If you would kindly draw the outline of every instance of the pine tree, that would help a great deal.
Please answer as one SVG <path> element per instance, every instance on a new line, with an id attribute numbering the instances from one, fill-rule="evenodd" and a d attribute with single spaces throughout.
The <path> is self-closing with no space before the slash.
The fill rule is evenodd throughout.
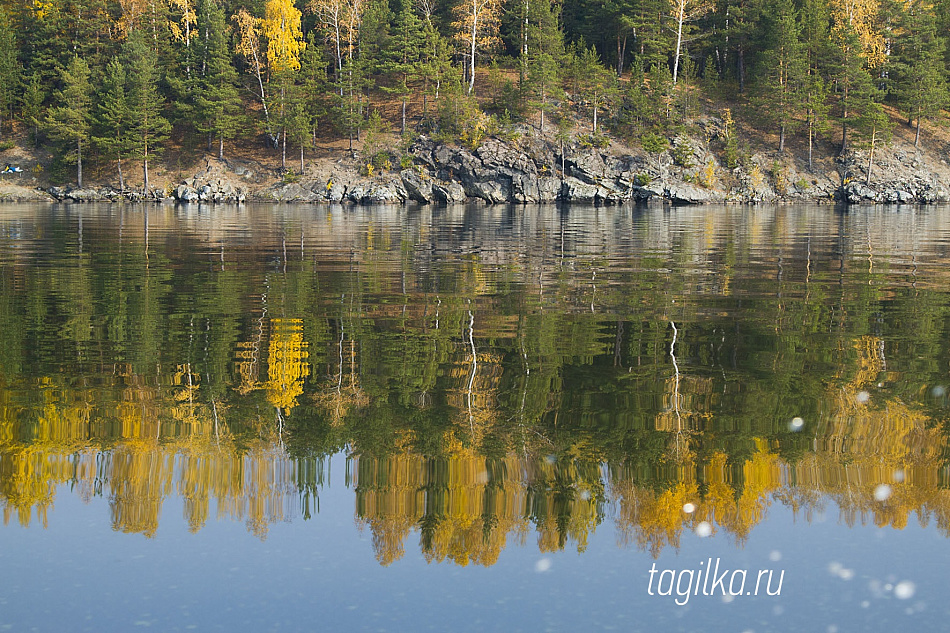
<path id="1" fill-rule="evenodd" d="M 617 86 L 616 81 L 616 75 L 601 64 L 599 56 L 595 48 L 592 46 L 584 52 L 580 62 L 583 69 L 582 90 L 590 104 L 592 112 L 592 133 L 598 133 L 598 119 L 599 111 L 606 108 L 613 100 L 616 95 Z"/>
<path id="2" fill-rule="evenodd" d="M 55 100 L 58 104 L 47 112 L 46 126 L 52 137 L 65 143 L 70 148 L 67 158 L 75 157 L 77 168 L 77 183 L 80 189 L 83 185 L 83 149 L 89 138 L 91 115 L 91 102 L 92 86 L 90 82 L 90 71 L 85 61 L 77 56 L 72 58 L 67 68 L 61 70 L 60 75 L 62 90 L 56 92 Z"/>
<path id="3" fill-rule="evenodd" d="M 838 102 L 839 114 L 838 119 L 842 129 L 840 152 L 843 153 L 848 149 L 849 141 L 848 131 L 855 126 L 861 114 L 873 101 L 877 91 L 865 66 L 865 60 L 861 53 L 861 46 L 857 33 L 845 25 L 837 32 L 838 44 L 835 48 L 836 53 L 834 78 L 839 92 Z"/>
<path id="4" fill-rule="evenodd" d="M 46 93 L 43 80 L 39 71 L 34 71 L 25 87 L 21 102 L 21 114 L 23 121 L 29 125 L 32 131 L 31 135 L 34 146 L 38 145 L 39 141 L 39 130 L 43 117 L 43 105 L 46 98 Z"/>
<path id="5" fill-rule="evenodd" d="M 13 108 L 16 101 L 17 90 L 20 82 L 20 66 L 17 59 L 17 44 L 12 25 L 5 12 L 0 9 L 0 131 L 2 131 L 3 123 L 13 118 Z"/>
<path id="6" fill-rule="evenodd" d="M 796 125 L 798 121 L 797 117 L 802 100 L 800 96 L 804 90 L 807 70 L 807 61 L 800 40 L 799 28 L 791 2 L 785 0 L 780 6 L 775 8 L 780 10 L 770 37 L 771 45 L 765 52 L 762 59 L 763 70 L 754 102 L 762 114 L 779 129 L 779 153 L 784 152 L 787 131 Z"/>
<path id="7" fill-rule="evenodd" d="M 422 70 L 421 55 L 423 51 L 424 40 L 423 23 L 416 14 L 411 0 L 401 0 L 392 27 L 382 66 L 382 71 L 391 77 L 390 84 L 385 90 L 401 98 L 401 133 L 406 134 L 406 120 L 407 102 L 412 93 L 411 85 L 418 81 Z"/>
<path id="8" fill-rule="evenodd" d="M 947 71 L 942 55 L 946 48 L 946 42 L 937 36 L 936 19 L 929 7 L 923 5 L 919 0 L 908 6 L 902 18 L 902 29 L 895 46 L 896 50 L 891 65 L 894 90 L 898 105 L 908 115 L 908 122 L 916 119 L 915 147 L 919 146 L 922 121 L 932 120 L 940 115 L 948 100 Z"/>
<path id="9" fill-rule="evenodd" d="M 163 114 L 165 102 L 158 90 L 158 84 L 161 77 L 156 52 L 150 45 L 153 40 L 140 29 L 131 33 L 125 47 L 125 53 L 129 75 L 129 110 L 132 133 L 131 150 L 132 156 L 142 161 L 143 171 L 143 186 L 146 193 L 150 191 L 149 160 L 161 154 L 161 145 L 170 133 L 171 126 Z"/>
<path id="10" fill-rule="evenodd" d="M 226 33 L 226 21 L 223 11 L 214 0 L 201 0 L 198 7 L 197 24 L 202 37 L 202 47 L 200 59 L 200 67 L 193 70 L 197 77 L 196 106 L 198 129 L 208 135 L 209 151 L 213 137 L 218 138 L 218 159 L 224 159 L 224 141 L 235 136 L 242 120 L 242 103 L 236 86 L 238 74 L 231 62 Z"/>
<path id="11" fill-rule="evenodd" d="M 559 84 L 559 63 L 564 54 L 563 35 L 561 31 L 557 12 L 559 7 L 548 0 L 530 0 L 528 16 L 527 37 L 528 42 L 526 64 L 528 75 L 528 87 L 532 98 L 530 104 L 540 112 L 539 130 L 543 133 L 545 125 L 545 114 L 550 108 L 551 97 L 555 95 Z"/>
<path id="12" fill-rule="evenodd" d="M 121 191 L 125 191 L 125 183 L 122 168 L 122 159 L 127 156 L 132 146 L 130 134 L 130 117 L 129 102 L 126 91 L 127 78 L 125 69 L 118 58 L 113 58 L 107 67 L 97 102 L 95 128 L 93 140 L 102 151 L 116 161 Z"/>
<path id="13" fill-rule="evenodd" d="M 329 109 L 328 98 L 333 95 L 328 92 L 327 65 L 323 57 L 323 47 L 316 40 L 315 33 L 311 32 L 308 38 L 308 43 L 301 56 L 301 68 L 297 74 L 298 88 L 301 92 L 307 115 L 311 123 L 311 137 L 310 146 L 315 145 L 316 141 L 318 123 L 327 113 Z"/>

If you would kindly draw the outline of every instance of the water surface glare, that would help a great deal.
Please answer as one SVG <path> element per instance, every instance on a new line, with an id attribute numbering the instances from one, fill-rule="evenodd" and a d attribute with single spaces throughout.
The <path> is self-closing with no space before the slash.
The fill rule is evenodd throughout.
<path id="1" fill-rule="evenodd" d="M 853 631 L 940 630 L 948 616 L 943 567 L 950 543 L 948 415 L 950 348 L 950 208 L 709 207 L 637 208 L 557 207 L 127 206 L 3 204 L 0 215 L 0 631 L 186 630 L 525 631 Z"/>

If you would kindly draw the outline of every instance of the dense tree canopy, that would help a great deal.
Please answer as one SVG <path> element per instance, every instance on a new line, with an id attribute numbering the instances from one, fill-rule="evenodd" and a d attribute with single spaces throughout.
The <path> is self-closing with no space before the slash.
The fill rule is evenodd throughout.
<path id="1" fill-rule="evenodd" d="M 0 1 L 0 134 L 14 121 L 33 132 L 36 142 L 61 142 L 80 163 L 91 125 L 94 161 L 116 161 L 123 187 L 122 161 L 139 158 L 146 178 L 147 160 L 168 139 L 187 146 L 214 145 L 222 157 L 226 138 L 252 142 L 257 133 L 285 155 L 288 142 L 302 151 L 323 133 L 357 139 L 385 100 L 400 104 L 382 113 L 384 126 L 406 133 L 417 128 L 475 140 L 500 122 L 523 120 L 542 132 L 552 117 L 562 134 L 588 129 L 634 139 L 649 131 L 672 137 L 691 117 L 699 88 L 741 117 L 754 113 L 775 133 L 779 152 L 792 137 L 811 148 L 819 138 L 845 149 L 879 134 L 882 126 L 867 122 L 885 104 L 904 114 L 917 133 L 941 119 L 947 99 L 949 4 L 923 2 L 889 3 L 872 0 L 578 0 L 279 0 L 45 0 L 28 3 Z M 88 69 L 91 101 L 79 114 L 66 101 L 76 94 L 77 58 Z"/>

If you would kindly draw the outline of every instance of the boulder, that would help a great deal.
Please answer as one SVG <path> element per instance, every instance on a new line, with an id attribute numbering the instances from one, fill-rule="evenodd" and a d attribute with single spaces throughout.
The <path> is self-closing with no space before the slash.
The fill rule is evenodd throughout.
<path id="1" fill-rule="evenodd" d="M 408 169 L 400 173 L 401 182 L 407 193 L 408 198 L 421 203 L 427 204 L 433 201 L 434 197 L 432 182 L 428 179 L 424 179 L 416 170 Z"/>
<path id="2" fill-rule="evenodd" d="M 584 182 L 572 176 L 569 176 L 563 180 L 561 187 L 561 199 L 570 202 L 582 202 L 591 203 L 596 201 L 599 188 L 595 185 Z"/>
<path id="3" fill-rule="evenodd" d="M 183 203 L 191 203 L 199 201 L 199 194 L 194 188 L 186 184 L 182 184 L 177 186 L 174 192 L 174 196 L 177 201 Z"/>
<path id="4" fill-rule="evenodd" d="M 103 200 L 103 196 L 97 191 L 93 189 L 81 188 L 74 189 L 70 189 L 64 193 L 65 199 L 75 202 L 91 202 Z"/>
<path id="5" fill-rule="evenodd" d="M 433 183 L 432 187 L 433 199 L 445 203 L 459 203 L 466 201 L 466 193 L 463 187 L 459 183 L 452 181 L 442 183 Z"/>

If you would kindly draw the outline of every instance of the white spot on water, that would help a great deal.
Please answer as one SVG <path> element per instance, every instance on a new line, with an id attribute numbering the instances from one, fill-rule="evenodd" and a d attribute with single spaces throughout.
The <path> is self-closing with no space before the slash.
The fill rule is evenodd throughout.
<path id="1" fill-rule="evenodd" d="M 901 581 L 895 586 L 894 591 L 895 596 L 899 599 L 904 600 L 912 598 L 916 590 L 916 587 L 914 583 L 910 581 Z"/>
<path id="2" fill-rule="evenodd" d="M 552 562 L 550 558 L 545 557 L 538 560 L 535 565 L 535 571 L 539 573 L 543 573 L 549 571 L 552 566 Z"/>
<path id="3" fill-rule="evenodd" d="M 870 398 L 870 394 L 866 391 L 860 391 L 856 396 L 856 401 L 860 404 L 864 404 L 868 402 Z"/>
<path id="4" fill-rule="evenodd" d="M 887 500 L 891 496 L 892 492 L 891 487 L 887 484 L 880 484 L 875 488 L 874 493 L 874 497 L 876 501 L 882 502 Z"/>
<path id="5" fill-rule="evenodd" d="M 591 498 L 591 494 L 589 490 L 585 490 L 581 491 L 580 496 L 581 500 L 587 501 Z"/>
<path id="6" fill-rule="evenodd" d="M 942 398 L 946 393 L 946 388 L 943 386 L 934 386 L 931 391 L 932 395 L 936 398 Z"/>
<path id="7" fill-rule="evenodd" d="M 686 503 L 683 507 L 683 511 L 688 514 L 692 514 L 696 510 L 696 506 L 692 503 Z"/>
<path id="8" fill-rule="evenodd" d="M 829 573 L 835 576 L 839 575 L 839 574 L 843 567 L 839 562 L 834 561 L 828 564 L 828 569 Z"/>
<path id="9" fill-rule="evenodd" d="M 554 455 L 549 455 L 544 458 L 544 459 L 547 464 L 551 466 L 553 466 L 557 461 L 557 457 Z"/>
<path id="10" fill-rule="evenodd" d="M 838 574 L 841 579 L 848 581 L 854 578 L 855 574 L 853 570 L 844 568 Z"/>
<path id="11" fill-rule="evenodd" d="M 722 595 L 722 601 L 727 604 L 733 602 L 735 598 L 732 594 L 728 593 Z"/>
<path id="12" fill-rule="evenodd" d="M 789 430 L 795 432 L 799 431 L 803 428 L 804 424 L 804 420 L 800 417 L 795 417 L 790 421 L 789 426 Z"/>
<path id="13" fill-rule="evenodd" d="M 867 609 L 870 605 L 870 602 L 866 600 L 865 600 L 860 603 L 861 608 Z"/>
<path id="14" fill-rule="evenodd" d="M 899 483 L 903 482 L 905 478 L 905 474 L 904 471 L 899 469 L 895 471 L 892 477 L 894 482 Z"/>
<path id="15" fill-rule="evenodd" d="M 836 625 L 832 624 L 827 627 L 826 632 L 829 633 L 838 633 L 839 629 Z"/>
<path id="16" fill-rule="evenodd" d="M 777 616 L 781 616 L 784 612 L 784 608 L 780 605 L 775 605 L 772 610 L 773 614 Z"/>
<path id="17" fill-rule="evenodd" d="M 709 537 L 712 533 L 712 527 L 708 522 L 704 521 L 698 524 L 694 530 L 695 534 L 701 538 Z"/>
<path id="18" fill-rule="evenodd" d="M 781 552 L 777 550 L 774 550 L 770 552 L 769 556 L 769 560 L 773 562 L 777 562 L 781 560 L 782 556 Z"/>

